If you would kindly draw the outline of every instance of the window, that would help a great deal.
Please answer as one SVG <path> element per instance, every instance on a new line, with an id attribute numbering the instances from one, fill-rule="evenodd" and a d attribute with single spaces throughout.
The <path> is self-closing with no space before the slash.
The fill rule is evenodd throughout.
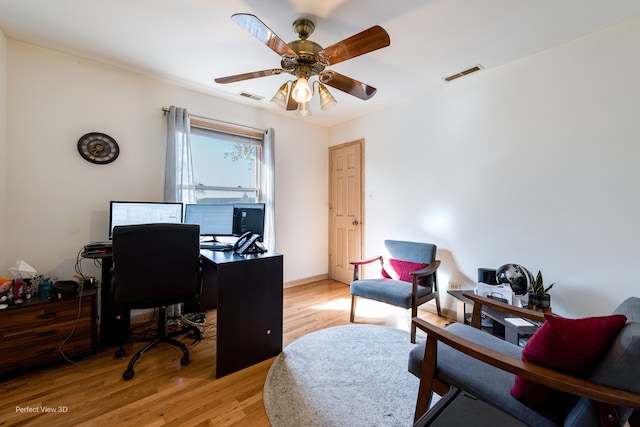
<path id="1" fill-rule="evenodd" d="M 256 202 L 260 201 L 261 166 L 263 134 L 242 129 L 236 129 L 191 119 L 191 135 L 193 170 L 197 203 L 217 203 Z"/>

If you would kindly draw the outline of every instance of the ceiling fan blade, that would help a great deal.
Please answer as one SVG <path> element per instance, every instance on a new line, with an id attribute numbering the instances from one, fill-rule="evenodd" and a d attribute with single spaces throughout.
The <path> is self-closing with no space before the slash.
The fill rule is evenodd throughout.
<path id="1" fill-rule="evenodd" d="M 332 45 L 325 48 L 317 54 L 326 61 L 326 65 L 333 65 L 338 63 L 370 52 L 390 45 L 390 38 L 387 32 L 381 27 L 376 25 L 370 28 Z"/>
<path id="2" fill-rule="evenodd" d="M 269 69 L 260 71 L 246 73 L 235 75 L 218 78 L 214 79 L 216 83 L 224 84 L 236 82 L 250 79 L 263 77 L 280 74 L 286 70 L 280 69 Z"/>
<path id="3" fill-rule="evenodd" d="M 232 15 L 231 19 L 243 28 L 261 42 L 281 56 L 286 54 L 295 57 L 299 55 L 292 49 L 257 17 L 255 15 L 242 13 Z"/>
<path id="4" fill-rule="evenodd" d="M 319 75 L 320 81 L 325 84 L 364 100 L 368 100 L 376 94 L 377 89 L 371 86 L 333 71 L 325 71 Z"/>

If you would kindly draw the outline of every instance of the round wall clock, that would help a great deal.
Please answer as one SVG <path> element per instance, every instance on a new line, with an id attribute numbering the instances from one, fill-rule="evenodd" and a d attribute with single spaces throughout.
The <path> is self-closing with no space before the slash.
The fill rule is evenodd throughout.
<path id="1" fill-rule="evenodd" d="M 95 132 L 84 134 L 79 140 L 77 146 L 80 155 L 86 160 L 95 164 L 107 164 L 113 162 L 119 156 L 119 147 L 115 139 L 103 133 Z"/>

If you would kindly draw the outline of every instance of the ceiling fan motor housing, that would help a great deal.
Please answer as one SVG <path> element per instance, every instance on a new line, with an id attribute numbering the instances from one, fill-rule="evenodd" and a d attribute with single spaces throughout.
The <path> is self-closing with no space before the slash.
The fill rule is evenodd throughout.
<path id="1" fill-rule="evenodd" d="M 323 49 L 319 44 L 309 40 L 296 40 L 288 43 L 288 46 L 298 54 L 298 58 L 291 58 L 284 55 L 281 61 L 281 67 L 286 70 L 289 70 L 298 77 L 304 77 L 309 78 L 310 76 L 318 74 L 325 69 L 325 65 L 319 61 L 317 54 Z"/>

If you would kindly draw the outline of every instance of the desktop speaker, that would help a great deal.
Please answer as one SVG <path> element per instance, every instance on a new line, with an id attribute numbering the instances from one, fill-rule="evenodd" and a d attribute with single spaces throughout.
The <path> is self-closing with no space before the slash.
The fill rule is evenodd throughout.
<path id="1" fill-rule="evenodd" d="M 478 283 L 484 283 L 493 285 L 497 285 L 498 284 L 496 274 L 497 270 L 495 269 L 482 268 L 478 268 Z"/>
<path id="2" fill-rule="evenodd" d="M 77 291 L 79 287 L 79 283 L 76 281 L 66 280 L 58 281 L 53 284 L 52 289 L 50 293 L 49 299 L 53 300 L 57 300 L 71 298 L 77 296 Z"/>

